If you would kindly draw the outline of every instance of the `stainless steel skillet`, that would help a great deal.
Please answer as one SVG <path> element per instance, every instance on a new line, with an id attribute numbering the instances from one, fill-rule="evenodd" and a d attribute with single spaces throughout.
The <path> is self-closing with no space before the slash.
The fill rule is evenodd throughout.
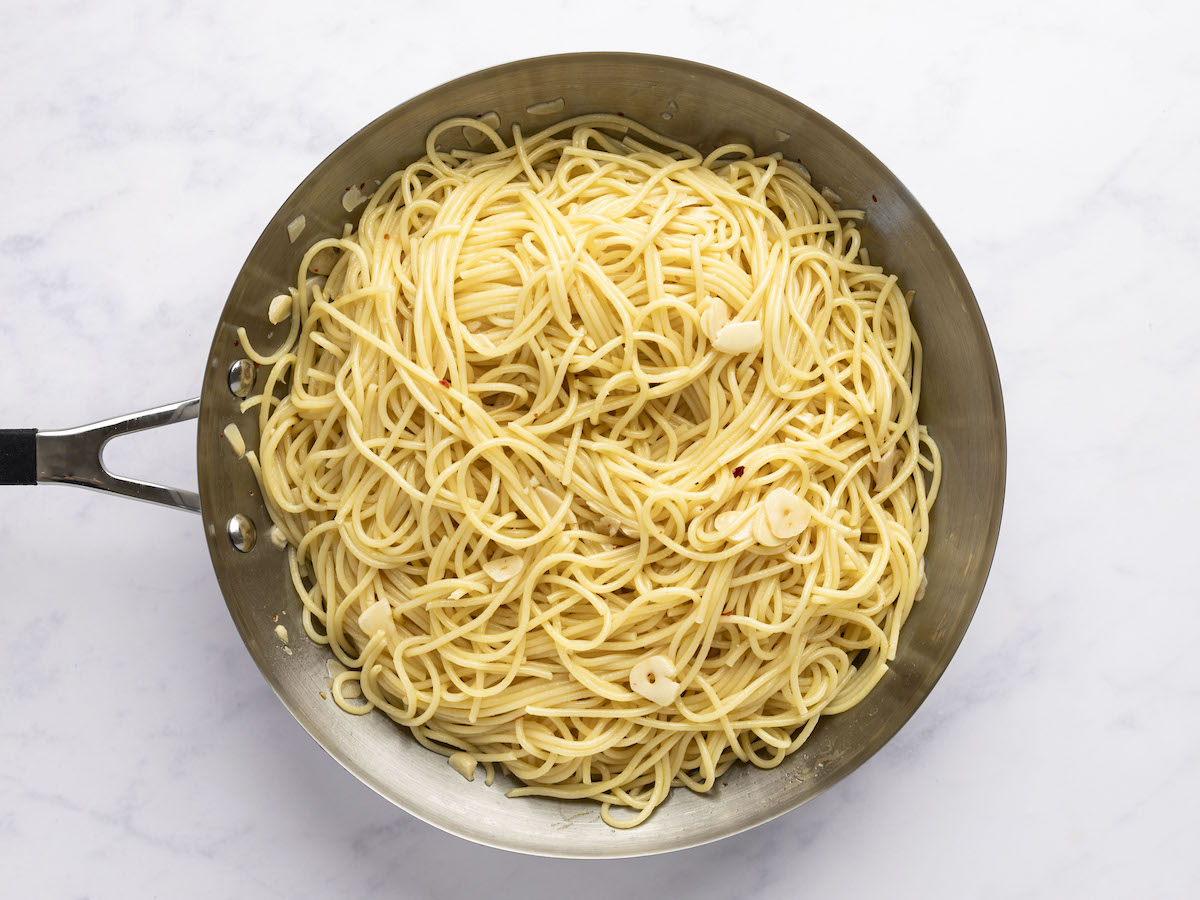
<path id="1" fill-rule="evenodd" d="M 859 766 L 897 732 L 926 697 L 958 646 L 983 590 L 999 530 L 1005 475 L 1005 429 L 999 380 L 988 335 L 967 280 L 947 244 L 912 195 L 875 157 L 842 130 L 796 101 L 751 80 L 700 64 L 668 58 L 616 53 L 585 53 L 524 60 L 475 73 L 438 87 L 393 109 L 349 139 L 314 170 L 276 213 L 249 254 L 218 320 L 197 399 L 65 432 L 0 431 L 0 483 L 69 482 L 200 512 L 218 581 L 242 638 L 267 680 L 302 726 L 344 767 L 397 806 L 443 829 L 482 844 L 549 856 L 609 857 L 659 853 L 711 841 L 763 823 L 809 800 Z M 874 260 L 898 273 L 905 287 L 917 290 L 914 318 L 926 351 L 921 414 L 945 454 L 945 476 L 927 559 L 928 593 L 907 622 L 895 666 L 861 705 L 822 721 L 805 747 L 773 771 L 736 766 L 708 796 L 679 790 L 642 826 L 622 832 L 601 824 L 593 806 L 546 799 L 505 799 L 505 778 L 491 788 L 464 781 L 441 757 L 426 751 L 383 715 L 348 716 L 325 699 L 328 652 L 304 639 L 284 557 L 265 537 L 270 524 L 248 466 L 235 458 L 221 432 L 233 421 L 253 446 L 258 441 L 254 416 L 238 414 L 238 397 L 252 390 L 256 370 L 244 362 L 235 331 L 245 325 L 256 347 L 273 347 L 287 331 L 266 322 L 268 300 L 292 282 L 304 247 L 356 217 L 341 205 L 346 188 L 381 178 L 422 154 L 425 135 L 434 124 L 452 115 L 479 115 L 495 111 L 506 128 L 517 121 L 527 130 L 583 112 L 617 111 L 704 149 L 737 137 L 764 152 L 779 150 L 809 167 L 817 184 L 833 188 L 847 205 L 867 209 L 865 240 Z M 117 434 L 198 416 L 198 494 L 116 478 L 99 461 L 104 441 Z M 275 616 L 285 611 L 293 627 L 289 655 L 275 633 Z M 303 213 L 307 228 L 293 244 L 286 226 Z"/>

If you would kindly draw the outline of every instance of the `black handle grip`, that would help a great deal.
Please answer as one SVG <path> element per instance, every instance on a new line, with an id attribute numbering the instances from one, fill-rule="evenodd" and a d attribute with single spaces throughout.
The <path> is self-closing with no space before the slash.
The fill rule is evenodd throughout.
<path id="1" fill-rule="evenodd" d="M 0 485 L 33 485 L 37 483 L 36 429 L 0 429 Z"/>

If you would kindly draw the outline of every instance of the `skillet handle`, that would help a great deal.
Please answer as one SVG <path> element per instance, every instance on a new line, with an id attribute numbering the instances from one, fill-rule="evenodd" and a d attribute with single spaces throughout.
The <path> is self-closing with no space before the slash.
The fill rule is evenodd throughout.
<path id="1" fill-rule="evenodd" d="M 34 429 L 0 430 L 0 483 L 25 485 L 51 483 L 71 484 L 194 512 L 201 511 L 198 493 L 115 476 L 103 464 L 103 450 L 108 441 L 120 435 L 196 418 L 199 411 L 200 399 L 188 400 L 75 428 L 55 431 L 38 431 Z"/>

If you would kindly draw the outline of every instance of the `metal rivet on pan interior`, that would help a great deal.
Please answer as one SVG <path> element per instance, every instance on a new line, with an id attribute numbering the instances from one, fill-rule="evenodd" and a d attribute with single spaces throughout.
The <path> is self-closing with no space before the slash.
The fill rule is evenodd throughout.
<path id="1" fill-rule="evenodd" d="M 227 524 L 227 533 L 233 547 L 242 553 L 249 552 L 253 547 L 256 540 L 256 530 L 252 521 L 243 514 L 238 513 L 231 517 Z"/>
<path id="2" fill-rule="evenodd" d="M 256 374 L 254 363 L 250 359 L 243 358 L 234 362 L 229 369 L 228 378 L 228 385 L 232 394 L 239 398 L 246 398 L 250 393 L 254 385 Z"/>

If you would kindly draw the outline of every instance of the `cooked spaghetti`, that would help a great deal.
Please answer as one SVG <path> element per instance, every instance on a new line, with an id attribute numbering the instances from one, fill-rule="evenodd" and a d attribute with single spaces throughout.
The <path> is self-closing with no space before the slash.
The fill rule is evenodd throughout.
<path id="1" fill-rule="evenodd" d="M 271 367 L 259 404 L 259 450 L 248 454 L 288 550 L 306 632 L 348 668 L 334 680 L 334 699 L 349 713 L 380 709 L 470 778 L 478 761 L 491 779 L 497 764 L 521 782 L 509 794 L 596 799 L 608 824 L 625 828 L 643 821 L 677 784 L 704 793 L 737 759 L 770 768 L 801 747 L 820 718 L 858 704 L 884 674 L 924 583 L 923 555 L 941 466 L 936 448 L 916 419 L 922 357 L 904 293 L 860 246 L 859 211 L 838 209 L 836 196 L 815 189 L 801 166 L 738 144 L 704 154 L 619 116 L 589 114 L 510 141 L 479 119 L 450 119 L 427 136 L 427 155 L 381 182 L 347 236 L 318 241 L 306 252 L 291 297 L 272 301 L 271 321 L 291 320 L 285 344 L 271 356 L 246 351 Z"/>

